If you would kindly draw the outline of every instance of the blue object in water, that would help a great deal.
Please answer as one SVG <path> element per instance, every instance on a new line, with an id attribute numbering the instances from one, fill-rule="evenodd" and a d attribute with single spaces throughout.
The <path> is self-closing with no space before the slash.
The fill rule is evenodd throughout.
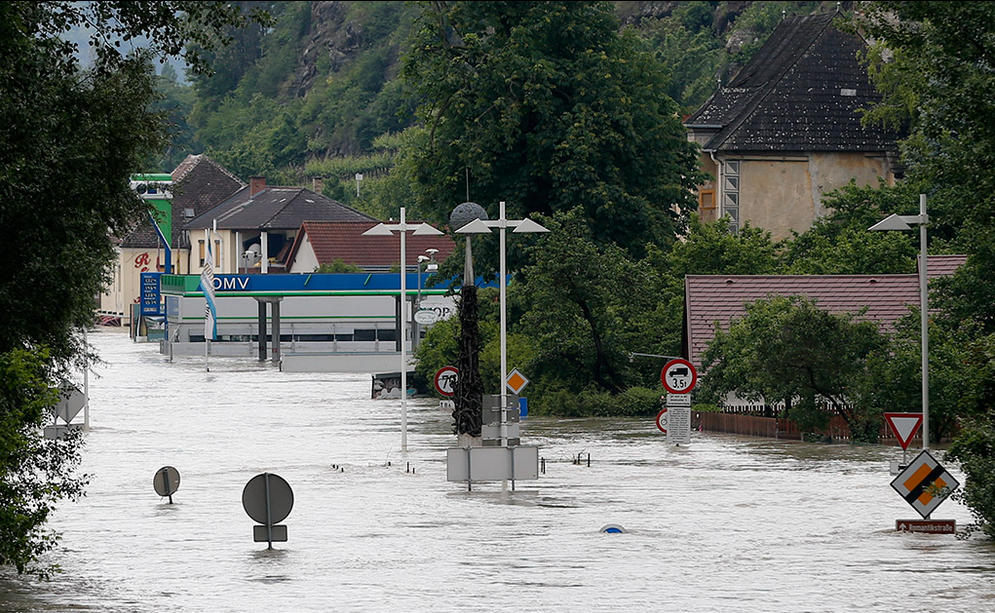
<path id="1" fill-rule="evenodd" d="M 525 419 L 528 414 L 528 402 L 526 397 L 520 397 L 519 400 L 520 415 L 520 419 Z"/>

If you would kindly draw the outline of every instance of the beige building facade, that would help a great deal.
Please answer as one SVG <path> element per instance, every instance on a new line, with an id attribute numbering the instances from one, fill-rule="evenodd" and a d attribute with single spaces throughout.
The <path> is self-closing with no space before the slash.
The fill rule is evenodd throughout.
<path id="1" fill-rule="evenodd" d="M 728 217 L 734 231 L 746 223 L 770 231 L 775 240 L 808 230 L 815 220 L 827 213 L 822 197 L 851 182 L 861 185 L 893 184 L 898 176 L 896 136 L 878 126 L 862 124 L 862 111 L 880 100 L 857 56 L 867 45 L 859 35 L 841 32 L 833 25 L 838 13 L 785 19 L 753 58 L 726 87 L 720 87 L 704 105 L 684 122 L 690 139 L 702 148 L 701 166 L 713 178 L 698 188 L 699 211 L 704 222 Z"/>

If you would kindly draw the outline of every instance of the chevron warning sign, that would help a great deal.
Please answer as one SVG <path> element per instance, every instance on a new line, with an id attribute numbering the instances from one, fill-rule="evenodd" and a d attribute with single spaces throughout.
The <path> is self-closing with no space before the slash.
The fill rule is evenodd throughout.
<path id="1" fill-rule="evenodd" d="M 924 450 L 892 481 L 891 485 L 923 518 L 927 518 L 933 510 L 941 504 L 961 484 L 938 463 L 928 451 Z"/>

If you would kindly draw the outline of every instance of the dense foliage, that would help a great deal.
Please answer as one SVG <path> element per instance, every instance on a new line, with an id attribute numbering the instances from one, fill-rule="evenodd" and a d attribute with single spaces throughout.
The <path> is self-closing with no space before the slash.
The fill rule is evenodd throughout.
<path id="1" fill-rule="evenodd" d="M 146 170 L 148 161 L 164 151 L 168 129 L 164 115 L 153 108 L 157 97 L 150 59 L 156 54 L 180 54 L 188 43 L 194 46 L 185 55 L 195 69 L 204 67 L 199 51 L 222 42 L 221 30 L 244 19 L 222 2 L 171 2 L 147 3 L 7 2 L 0 4 L 0 129 L 4 144 L 0 153 L 0 227 L 6 228 L 5 247 L 17 255 L 18 263 L 0 270 L 0 367 L 3 371 L 0 409 L 0 565 L 14 565 L 20 572 L 32 566 L 53 542 L 43 523 L 56 500 L 78 496 L 82 483 L 71 471 L 77 459 L 77 439 L 55 444 L 42 440 L 41 426 L 55 398 L 50 390 L 88 353 L 79 331 L 93 323 L 94 298 L 110 280 L 110 266 L 115 256 L 108 234 L 122 236 L 149 212 L 129 186 L 129 175 Z M 93 66 L 83 71 L 75 58 L 75 46 L 59 37 L 71 28 L 85 24 L 92 28 Z M 137 36 L 150 36 L 150 50 L 122 56 L 117 43 L 127 43 Z"/>
<path id="2" fill-rule="evenodd" d="M 748 400 L 763 400 L 768 403 L 781 402 L 786 406 L 785 416 L 794 420 L 805 431 L 812 432 L 825 427 L 828 422 L 827 408 L 845 419 L 854 440 L 876 442 L 880 425 L 880 410 L 859 393 L 872 368 L 888 358 L 890 351 L 888 340 L 874 322 L 856 320 L 857 314 L 835 314 L 821 309 L 810 299 L 775 297 L 748 305 L 746 315 L 731 325 L 728 331 L 719 329 L 702 359 L 707 374 L 704 395 L 718 401 L 730 392 Z"/>
<path id="3" fill-rule="evenodd" d="M 663 69 L 631 31 L 619 32 L 619 24 L 608 2 L 452 2 L 424 4 L 402 74 L 421 99 L 418 113 L 429 139 L 410 156 L 416 210 L 433 221 L 444 222 L 452 209 L 467 193 L 496 217 L 498 200 L 506 200 L 510 219 L 536 214 L 551 216 L 581 207 L 595 241 L 614 244 L 638 257 L 648 244 L 669 243 L 686 222 L 686 211 L 694 207 L 690 190 L 699 179 L 696 149 L 688 142 L 674 102 L 661 93 L 666 78 Z M 487 246 L 480 253 L 488 260 Z"/>
<path id="4" fill-rule="evenodd" d="M 949 372 L 961 385 L 946 390 L 951 412 L 964 419 L 962 433 L 951 450 L 969 476 L 964 496 L 987 534 L 995 522 L 995 509 L 990 482 L 995 449 L 991 445 L 991 419 L 995 405 L 995 314 L 995 243 L 992 239 L 995 225 L 995 133 L 991 128 L 995 123 L 995 73 L 991 69 L 995 55 L 995 5 L 990 3 L 872 2 L 858 25 L 881 43 L 869 56 L 870 71 L 885 98 L 881 106 L 873 110 L 869 119 L 910 123 L 911 132 L 902 149 L 910 180 L 928 193 L 930 248 L 944 247 L 968 254 L 968 262 L 951 279 L 935 282 L 933 326 L 930 348 L 956 359 L 956 372 Z"/>

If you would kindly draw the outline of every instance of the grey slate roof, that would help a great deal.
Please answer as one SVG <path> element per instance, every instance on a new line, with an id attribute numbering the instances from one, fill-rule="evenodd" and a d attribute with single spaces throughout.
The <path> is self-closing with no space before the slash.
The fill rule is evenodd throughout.
<path id="1" fill-rule="evenodd" d="M 189 240 L 184 232 L 185 210 L 192 209 L 195 215 L 199 215 L 245 186 L 244 182 L 205 155 L 189 155 L 172 171 L 172 228 L 171 245 L 175 248 L 182 249 L 189 248 Z M 121 247 L 154 249 L 159 247 L 158 237 L 149 220 L 144 219 L 121 242 Z"/>
<path id="2" fill-rule="evenodd" d="M 862 127 L 860 109 L 868 108 L 880 100 L 858 58 L 858 53 L 867 46 L 861 37 L 838 30 L 832 23 L 838 13 L 787 18 L 782 21 L 765 44 L 727 87 L 722 87 L 697 111 L 684 124 L 697 132 L 714 134 L 702 148 L 708 151 L 766 152 L 839 151 L 897 152 L 896 135 L 878 126 Z"/>
<path id="3" fill-rule="evenodd" d="M 372 217 L 306 188 L 270 186 L 250 198 L 248 185 L 217 206 L 188 222 L 185 227 L 189 230 L 211 228 L 216 219 L 218 229 L 237 230 L 298 230 L 304 221 L 376 221 Z"/>

